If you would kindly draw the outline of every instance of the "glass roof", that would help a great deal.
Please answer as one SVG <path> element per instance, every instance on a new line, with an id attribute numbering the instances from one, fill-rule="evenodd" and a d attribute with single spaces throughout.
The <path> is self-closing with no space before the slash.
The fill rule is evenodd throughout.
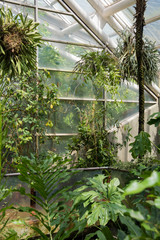
<path id="1" fill-rule="evenodd" d="M 116 47 L 117 43 L 117 39 L 119 36 L 121 31 L 127 28 L 133 28 L 133 23 L 135 8 L 134 8 L 136 0 L 76 0 L 59 0 L 58 2 L 65 4 L 72 10 L 73 10 L 76 15 L 85 23 L 87 27 L 93 31 L 101 40 L 105 44 L 110 48 Z M 144 30 L 144 35 L 153 41 L 155 41 L 158 49 L 160 43 L 159 40 L 160 31 L 159 27 L 160 21 L 160 1 L 156 0 L 147 0 L 147 7 L 145 12 L 146 26 Z"/>

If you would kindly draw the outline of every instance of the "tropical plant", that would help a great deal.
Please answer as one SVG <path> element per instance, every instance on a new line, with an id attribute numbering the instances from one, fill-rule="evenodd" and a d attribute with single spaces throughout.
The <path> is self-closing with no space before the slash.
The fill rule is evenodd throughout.
<path id="1" fill-rule="evenodd" d="M 38 24 L 33 22 L 33 20 L 28 20 L 27 16 L 25 17 L 21 14 L 14 15 L 10 9 L 6 9 L 5 10 L 3 6 L 0 10 L 0 96 L 1 100 L 0 105 L 0 182 L 1 180 L 2 161 L 4 157 L 5 158 L 8 153 L 4 148 L 5 144 L 5 139 L 8 133 L 6 118 L 5 114 L 12 109 L 6 109 L 6 102 L 9 106 L 15 103 L 7 102 L 9 95 L 15 96 L 13 90 L 11 87 L 14 81 L 14 77 L 26 72 L 30 69 L 36 71 L 36 49 L 38 45 L 39 47 L 41 37 L 39 33 L 37 32 L 36 28 Z"/>
<path id="2" fill-rule="evenodd" d="M 135 141 L 132 143 L 130 143 L 131 148 L 130 151 L 132 155 L 132 156 L 134 159 L 138 158 L 142 159 L 142 158 L 147 152 L 150 153 L 151 153 L 151 144 L 150 135 L 146 132 L 141 131 L 136 137 L 135 135 Z"/>
<path id="3" fill-rule="evenodd" d="M 99 89 L 105 88 L 108 91 L 113 94 L 117 93 L 117 88 L 115 87 L 119 85 L 120 79 L 119 71 L 116 67 L 116 62 L 112 55 L 107 52 L 104 49 L 103 51 L 91 52 L 86 53 L 82 55 L 81 56 L 81 60 L 77 62 L 75 66 L 74 71 L 79 73 L 81 73 L 75 77 L 83 77 L 85 83 L 88 80 L 92 80 L 94 85 Z"/>
<path id="4" fill-rule="evenodd" d="M 32 188 L 36 191 L 36 195 L 34 196 L 31 194 L 26 193 L 24 188 L 17 189 L 21 194 L 26 196 L 36 203 L 36 208 L 26 207 L 20 207 L 16 208 L 17 210 L 30 213 L 32 215 L 42 224 L 44 230 L 38 227 L 30 226 L 36 232 L 40 235 L 40 239 L 53 239 L 62 240 L 68 238 L 73 231 L 79 231 L 86 226 L 86 222 L 80 224 L 81 228 L 79 227 L 79 223 L 76 221 L 77 217 L 74 213 L 70 206 L 72 204 L 68 201 L 72 201 L 69 194 L 69 190 L 73 187 L 73 183 L 69 182 L 73 172 L 67 170 L 70 160 L 62 158 L 54 154 L 54 155 L 49 154 L 47 155 L 42 155 L 38 158 L 31 155 L 31 158 L 26 157 L 22 157 L 22 161 L 18 164 L 17 168 L 20 174 L 20 180 L 28 184 Z M 48 235 L 45 234 L 47 229 Z M 38 210 L 39 206 L 41 210 Z M 71 224 L 74 222 L 74 225 Z"/>
<path id="5" fill-rule="evenodd" d="M 5 10 L 3 6 L 0 10 L 0 67 L 0 74 L 3 78 L 6 74 L 10 77 L 15 76 L 27 71 L 29 69 L 31 70 L 36 69 L 36 54 L 37 48 L 40 44 L 41 39 L 41 35 L 36 30 L 38 23 L 33 22 L 33 20 L 29 20 L 27 16 L 25 18 L 21 13 L 14 15 L 10 9 L 6 9 Z"/>
<path id="6" fill-rule="evenodd" d="M 144 15 L 146 7 L 146 0 L 137 0 L 135 10 L 136 8 L 135 19 L 135 36 L 131 33 L 123 33 L 122 36 L 123 41 L 119 43 L 118 47 L 117 54 L 120 60 L 120 67 L 122 76 L 128 80 L 131 78 L 136 80 L 139 85 L 139 133 L 144 130 L 144 82 L 149 83 L 156 80 L 159 60 L 159 53 L 155 48 L 155 44 L 148 40 L 143 38 Z"/>
<path id="7" fill-rule="evenodd" d="M 121 75 L 123 79 L 127 79 L 129 81 L 136 81 L 138 84 L 137 75 L 137 67 L 136 48 L 136 44 L 135 37 L 132 31 L 126 30 L 122 32 L 121 33 L 121 37 L 118 41 L 118 44 L 116 49 L 115 50 L 115 55 L 117 56 L 119 63 L 119 68 Z M 157 51 L 155 47 L 155 43 L 151 41 L 146 38 L 143 38 L 143 58 L 144 76 L 144 80 L 146 84 L 151 84 L 151 82 L 156 82 L 158 75 L 159 52 Z"/>
<path id="8" fill-rule="evenodd" d="M 10 231 L 6 230 L 8 222 L 9 222 L 9 217 L 6 216 L 6 212 L 7 210 L 12 208 L 12 205 L 9 205 L 7 202 L 7 197 L 9 197 L 12 193 L 13 189 L 14 190 L 11 186 L 10 188 L 6 187 L 5 180 L 3 177 L 3 184 L 1 180 L 0 189 L 0 205 L 2 206 L 0 210 L 0 239 L 4 238 L 4 236 L 12 237 L 13 236 L 13 232 L 11 233 Z M 7 240 L 7 237 L 6 238 Z"/>
<path id="9" fill-rule="evenodd" d="M 87 240 L 96 235 L 98 235 L 98 237 L 103 236 L 102 239 L 109 239 L 104 237 L 111 234 L 107 226 L 106 226 L 110 221 L 115 222 L 117 221 L 119 215 L 123 215 L 125 211 L 125 207 L 122 203 L 123 197 L 123 190 L 118 187 L 121 184 L 117 178 L 110 180 L 110 178 L 104 175 L 100 174 L 92 178 L 89 178 L 86 184 L 74 190 L 73 195 L 74 202 L 72 208 L 76 208 L 78 210 L 79 220 L 87 219 L 87 226 L 96 226 L 99 230 L 94 233 L 88 235 L 85 239 Z"/>
<path id="10" fill-rule="evenodd" d="M 114 133 L 110 134 L 108 130 L 104 130 L 103 119 L 105 113 L 105 109 L 103 107 L 99 109 L 98 107 L 98 103 L 94 103 L 92 107 L 87 111 L 80 111 L 80 122 L 78 128 L 78 135 L 72 138 L 72 143 L 68 145 L 69 155 L 76 151 L 76 159 L 75 163 L 77 167 L 82 167 L 111 166 L 116 160 L 118 148 L 122 146 L 116 142 Z"/>
<path id="11" fill-rule="evenodd" d="M 135 139 L 135 141 L 131 143 L 130 144 L 131 148 L 130 151 L 132 155 L 133 159 L 135 159 L 137 158 L 142 161 L 144 156 L 148 153 L 151 153 L 152 149 L 153 149 L 152 146 L 156 148 L 158 151 L 159 153 L 159 144 L 157 147 L 150 139 L 150 135 L 146 132 L 141 131 L 138 135 L 134 137 Z M 147 122 L 150 125 L 155 125 L 155 127 L 159 127 L 160 119 L 160 113 L 158 112 L 155 113 L 151 115 L 150 116 Z M 159 130 L 158 129 L 158 134 L 160 134 Z M 157 161 L 158 163 L 158 158 Z"/>
<path id="12" fill-rule="evenodd" d="M 143 40 L 143 36 L 144 18 L 144 14 L 146 7 L 146 0 L 136 0 L 136 4 L 135 25 L 136 34 L 135 32 L 136 46 L 136 54 L 138 71 L 137 72 L 137 80 L 139 84 L 139 129 L 139 133 L 142 131 L 144 131 L 144 75 L 143 56 L 143 44 L 144 46 Z"/>
<path id="13" fill-rule="evenodd" d="M 14 83 L 8 78 L 6 78 L 5 87 L 1 95 L 3 99 L 3 108 L 2 113 L 3 117 L 2 126 L 3 131 L 2 134 L 2 159 L 4 164 L 7 161 L 15 159 L 17 161 L 18 157 L 26 155 L 37 152 L 37 148 L 36 139 L 39 134 L 39 140 L 44 142 L 45 134 L 45 129 L 49 126 L 53 126 L 52 122 L 49 118 L 50 111 L 54 109 L 55 105 L 58 103 L 56 99 L 56 93 L 57 89 L 55 85 L 53 84 L 49 87 L 45 85 L 45 81 L 49 75 L 49 73 L 45 71 L 39 73 L 38 75 L 36 71 L 29 71 L 25 74 L 21 75 L 21 77 L 16 77 Z"/>
<path id="14" fill-rule="evenodd" d="M 134 202 L 133 209 L 128 209 L 129 216 L 120 216 L 120 220 L 122 224 L 127 226 L 128 231 L 119 230 L 118 238 L 119 240 L 142 239 L 149 239 L 147 240 L 155 239 L 160 239 L 160 196 L 159 198 L 160 190 L 160 172 L 153 171 L 151 175 L 142 181 L 134 181 L 130 183 L 127 187 L 124 192 L 124 196 L 133 195 Z"/>

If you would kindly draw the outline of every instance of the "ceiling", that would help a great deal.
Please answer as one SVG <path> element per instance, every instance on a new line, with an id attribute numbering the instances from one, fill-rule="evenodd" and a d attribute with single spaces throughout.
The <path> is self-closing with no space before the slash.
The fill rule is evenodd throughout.
<path id="1" fill-rule="evenodd" d="M 72 11 L 102 42 L 103 44 L 108 46 L 110 49 L 115 48 L 117 44 L 117 40 L 119 37 L 122 30 L 129 28 L 129 29 L 133 28 L 135 10 L 134 5 L 135 7 L 136 0 L 57 0 L 65 9 L 68 8 L 68 11 Z M 145 13 L 145 22 L 146 24 L 144 28 L 144 36 L 151 40 L 155 42 L 157 48 L 160 48 L 160 0 L 147 0 L 147 7 Z M 57 2 L 52 0 L 52 7 L 54 2 Z"/>

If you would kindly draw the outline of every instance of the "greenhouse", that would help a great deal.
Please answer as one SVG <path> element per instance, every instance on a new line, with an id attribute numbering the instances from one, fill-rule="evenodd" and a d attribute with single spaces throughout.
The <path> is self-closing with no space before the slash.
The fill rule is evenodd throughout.
<path id="1" fill-rule="evenodd" d="M 160 10 L 160 2 L 155 0 L 4 0 L 0 2 L 0 152 L 0 239 L 13 240 L 25 239 L 86 240 L 93 239 L 101 240 L 160 239 L 160 132 L 159 128 L 160 120 L 160 38 L 159 34 Z"/>

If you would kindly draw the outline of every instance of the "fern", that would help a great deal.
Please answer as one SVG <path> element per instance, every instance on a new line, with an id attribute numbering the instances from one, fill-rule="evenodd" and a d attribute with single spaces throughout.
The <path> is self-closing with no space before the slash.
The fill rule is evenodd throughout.
<path id="1" fill-rule="evenodd" d="M 28 212 L 41 222 L 41 223 L 48 232 L 49 236 L 49 239 L 53 240 L 53 233 L 58 232 L 54 237 L 54 239 L 59 239 L 63 240 L 70 236 L 72 232 L 80 228 L 80 224 L 75 224 L 75 225 L 70 228 L 70 224 L 74 221 L 76 222 L 76 217 L 73 212 L 70 208 L 68 203 L 69 199 L 69 190 L 71 187 L 67 182 L 70 178 L 73 173 L 68 171 L 66 166 L 67 166 L 70 160 L 62 160 L 59 156 L 55 155 L 54 156 L 42 157 L 38 159 L 33 156 L 30 160 L 27 156 L 22 158 L 22 162 L 18 165 L 18 169 L 20 173 L 20 180 L 21 180 L 29 184 L 36 192 L 36 196 L 26 193 L 24 187 L 16 191 L 22 192 L 20 193 L 29 197 L 36 202 L 36 206 L 38 206 L 43 210 L 39 211 L 30 207 L 19 207 L 18 210 L 21 211 Z M 38 227 L 30 227 L 33 229 L 41 236 L 41 239 L 48 239 L 44 232 Z M 83 223 L 81 229 L 86 226 Z"/>

